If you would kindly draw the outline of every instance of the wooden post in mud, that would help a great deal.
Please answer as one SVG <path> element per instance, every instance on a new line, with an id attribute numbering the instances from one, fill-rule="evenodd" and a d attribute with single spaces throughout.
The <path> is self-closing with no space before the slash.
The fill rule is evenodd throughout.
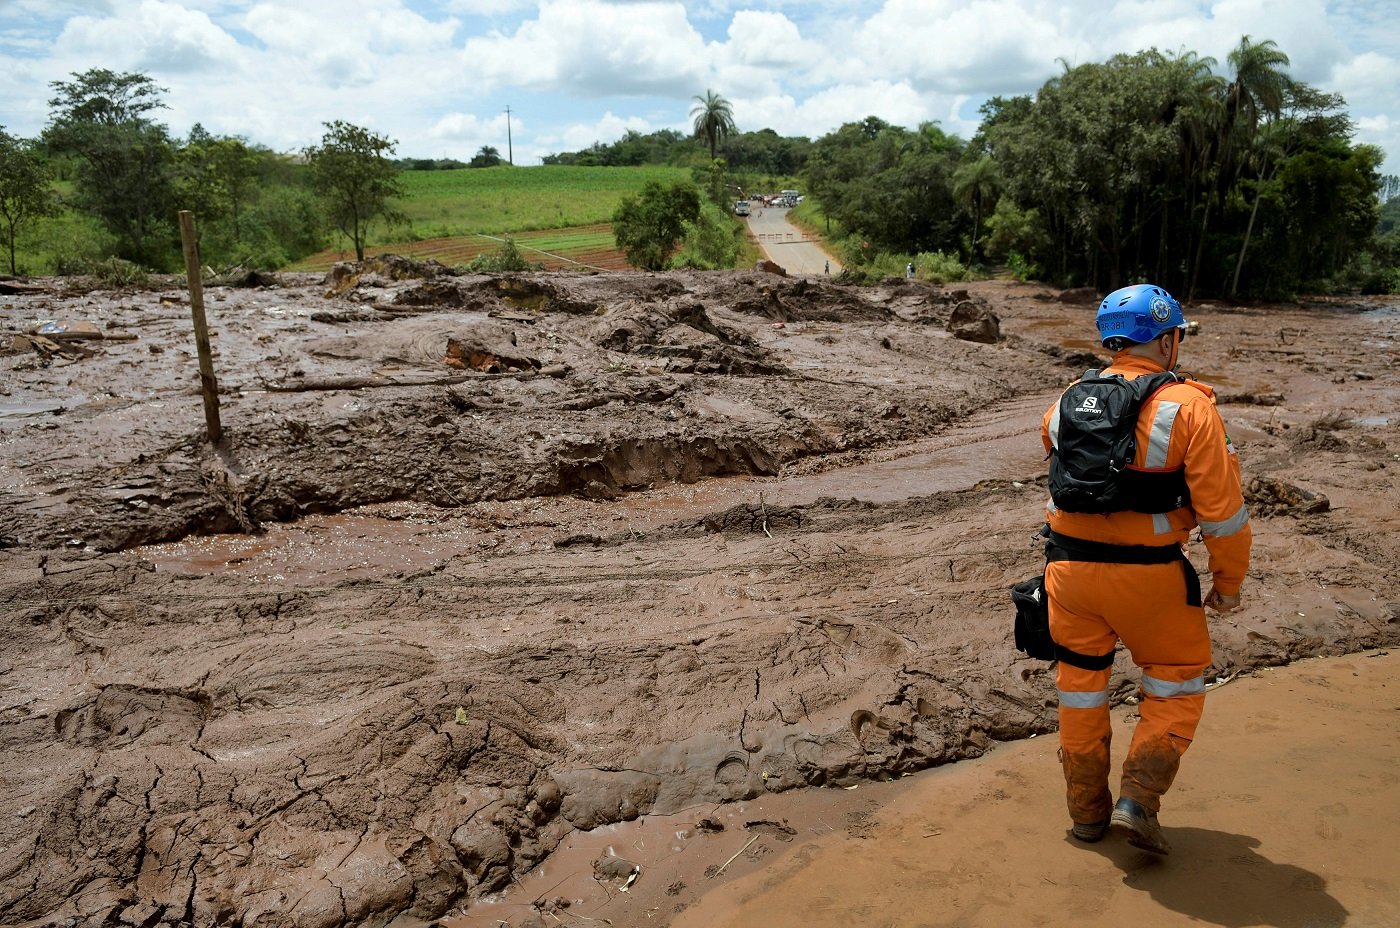
<path id="1" fill-rule="evenodd" d="M 178 212 L 196 342 L 201 385 L 208 435 L 211 444 L 218 445 L 222 440 L 217 386 L 212 361 L 212 356 L 203 302 L 201 270 L 195 233 L 193 213 L 187 210 Z"/>

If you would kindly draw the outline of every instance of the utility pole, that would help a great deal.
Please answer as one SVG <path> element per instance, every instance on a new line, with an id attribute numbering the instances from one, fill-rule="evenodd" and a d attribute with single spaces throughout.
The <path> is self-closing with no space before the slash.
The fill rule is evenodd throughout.
<path id="1" fill-rule="evenodd" d="M 508 163 L 513 166 L 513 148 L 511 138 L 511 127 L 510 120 L 511 110 L 508 104 L 505 110 L 507 117 L 508 147 Z"/>

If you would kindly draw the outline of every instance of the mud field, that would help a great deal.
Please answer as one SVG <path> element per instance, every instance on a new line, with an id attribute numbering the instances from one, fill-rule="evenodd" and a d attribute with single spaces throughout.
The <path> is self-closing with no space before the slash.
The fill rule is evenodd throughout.
<path id="1" fill-rule="evenodd" d="M 563 844 L 600 825 L 714 809 L 687 832 L 783 829 L 781 821 L 733 821 L 734 802 L 814 796 L 831 805 L 855 793 L 795 787 L 852 786 L 982 754 L 993 743 L 1054 731 L 1054 689 L 1048 664 L 1020 659 L 1011 642 L 1008 586 L 1037 571 L 1044 481 L 1037 421 L 1060 388 L 1096 359 L 1092 299 L 1002 280 L 950 288 L 897 280 L 869 289 L 755 273 L 459 275 L 389 258 L 320 275 L 254 279 L 206 288 L 226 442 L 209 448 L 184 289 L 88 290 L 51 281 L 0 281 L 0 593 L 6 645 L 0 657 L 0 924 L 411 926 L 485 909 Z M 1400 303 L 1309 300 L 1292 306 L 1188 306 L 1202 333 L 1184 344 L 1183 370 L 1213 385 L 1244 469 L 1256 539 L 1243 612 L 1212 619 L 1216 676 L 1400 642 L 1400 420 Z M 509 924 L 592 924 L 563 900 L 543 900 Z M 603 853 L 596 877 L 624 887 L 632 865 Z M 1135 685 L 1120 654 L 1114 702 L 1130 698 Z"/>

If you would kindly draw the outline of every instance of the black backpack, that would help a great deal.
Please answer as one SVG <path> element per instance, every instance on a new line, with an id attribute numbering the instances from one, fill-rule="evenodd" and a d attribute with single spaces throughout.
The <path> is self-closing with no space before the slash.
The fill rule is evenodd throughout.
<path id="1" fill-rule="evenodd" d="M 1080 513 L 1143 512 L 1167 512 L 1188 504 L 1189 498 L 1183 471 L 1151 472 L 1130 468 L 1136 448 L 1135 430 L 1142 403 L 1156 391 L 1181 379 L 1169 371 L 1142 375 L 1130 381 L 1119 374 L 1105 375 L 1092 369 L 1065 391 L 1059 402 L 1058 438 L 1049 465 L 1049 488 L 1054 505 L 1061 511 Z"/>

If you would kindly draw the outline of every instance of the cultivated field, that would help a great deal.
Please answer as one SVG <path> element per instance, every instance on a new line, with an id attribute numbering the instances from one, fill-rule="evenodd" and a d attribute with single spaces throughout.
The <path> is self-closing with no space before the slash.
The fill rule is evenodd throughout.
<path id="1" fill-rule="evenodd" d="M 615 167 L 536 166 L 403 173 L 400 177 L 408 193 L 399 206 L 419 235 L 438 237 L 470 233 L 501 234 L 589 225 L 610 220 L 622 197 L 638 193 L 650 180 L 668 184 L 690 178 L 686 169 L 657 166 Z"/>
<path id="2" fill-rule="evenodd" d="M 610 222 L 570 228 L 536 231 L 511 235 L 523 257 L 550 270 L 574 268 L 626 271 L 629 267 L 623 254 L 616 246 Z M 468 264 L 479 255 L 493 253 L 501 248 L 505 236 L 478 234 L 442 237 L 370 247 L 369 253 L 389 252 L 422 260 L 434 259 L 449 266 Z M 296 264 L 293 269 L 300 271 L 320 271 L 329 269 L 335 262 L 354 259 L 354 249 L 336 248 L 324 250 Z"/>

